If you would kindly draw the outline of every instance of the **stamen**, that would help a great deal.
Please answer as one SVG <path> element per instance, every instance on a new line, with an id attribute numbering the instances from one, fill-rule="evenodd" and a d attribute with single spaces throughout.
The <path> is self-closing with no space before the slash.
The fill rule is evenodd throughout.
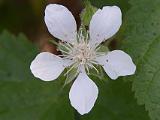
<path id="1" fill-rule="evenodd" d="M 72 50 L 73 46 L 69 43 L 67 43 L 65 44 L 69 46 L 67 47 L 70 47 Z"/>
<path id="2" fill-rule="evenodd" d="M 91 46 L 88 44 L 89 36 L 89 31 L 86 31 L 84 27 L 82 26 L 79 30 L 77 36 L 77 42 L 71 43 L 60 43 L 60 48 L 61 46 L 60 51 L 61 51 L 63 55 L 58 55 L 66 59 L 68 59 L 72 61 L 73 62 L 74 62 L 67 71 L 64 75 L 66 76 L 67 74 L 75 68 L 79 69 L 80 66 L 84 66 L 88 74 L 90 73 L 90 68 L 93 68 L 98 73 L 99 73 L 98 69 L 93 65 L 98 65 L 98 62 L 95 61 L 96 57 L 100 56 L 105 53 L 101 52 L 99 52 L 97 51 L 101 48 L 99 47 Z"/>
<path id="3" fill-rule="evenodd" d="M 87 30 L 85 42 L 88 43 L 89 33 L 89 31 Z"/>
<path id="4" fill-rule="evenodd" d="M 93 60 L 91 60 L 90 63 L 98 65 L 98 62 L 97 62 Z"/>
<path id="5" fill-rule="evenodd" d="M 89 72 L 89 68 L 87 64 L 85 67 L 87 71 L 87 74 L 91 73 Z"/>
<path id="6" fill-rule="evenodd" d="M 66 44 L 60 43 L 60 45 L 64 47 L 70 51 L 72 48 L 73 47 L 67 46 L 69 44 Z"/>
<path id="7" fill-rule="evenodd" d="M 63 54 L 61 55 L 57 55 L 60 57 L 67 57 L 68 55 Z"/>
<path id="8" fill-rule="evenodd" d="M 96 55 L 98 57 L 106 55 L 106 53 L 102 52 L 97 52 Z"/>
<path id="9" fill-rule="evenodd" d="M 96 48 L 95 51 L 97 52 L 101 47 L 102 46 L 100 46 Z"/>
<path id="10" fill-rule="evenodd" d="M 97 68 L 92 64 L 90 64 L 93 69 L 95 69 L 98 74 L 99 74 L 99 72 Z"/>
<path id="11" fill-rule="evenodd" d="M 76 68 L 78 66 L 77 63 L 75 63 L 71 66 L 73 67 L 68 68 L 70 69 L 63 75 L 65 76 L 74 68 Z"/>
<path id="12" fill-rule="evenodd" d="M 65 51 L 61 49 L 59 50 L 63 53 L 66 53 L 68 56 L 69 52 Z"/>

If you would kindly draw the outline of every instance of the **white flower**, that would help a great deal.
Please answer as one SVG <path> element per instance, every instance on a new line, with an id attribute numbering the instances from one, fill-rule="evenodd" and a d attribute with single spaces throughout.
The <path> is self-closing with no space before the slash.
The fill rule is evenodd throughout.
<path id="1" fill-rule="evenodd" d="M 131 75 L 135 73 L 136 67 L 132 61 L 130 56 L 124 52 L 120 50 L 116 50 L 106 53 L 98 52 L 98 47 L 102 42 L 111 37 L 118 31 L 121 25 L 122 21 L 122 17 L 121 10 L 116 6 L 106 6 L 102 8 L 104 9 L 99 9 L 93 16 L 90 23 L 89 30 L 89 35 L 84 36 L 82 32 L 83 31 L 77 32 L 77 27 L 76 22 L 73 16 L 69 10 L 65 6 L 55 4 L 51 4 L 46 7 L 45 14 L 45 22 L 47 26 L 50 33 L 55 37 L 63 41 L 62 45 L 63 45 L 66 50 L 61 49 L 62 54 L 63 53 L 62 57 L 57 56 L 51 53 L 45 52 L 38 54 L 31 64 L 30 68 L 35 77 L 39 78 L 45 81 L 49 81 L 57 79 L 58 77 L 66 67 L 77 68 L 78 76 L 74 82 L 70 90 L 69 94 L 69 98 L 72 106 L 82 115 L 87 113 L 91 110 L 94 105 L 98 95 L 98 89 L 95 83 L 87 76 L 86 72 L 91 68 L 97 69 L 93 66 L 98 65 L 102 65 L 105 71 L 111 79 L 116 79 L 121 76 Z"/>

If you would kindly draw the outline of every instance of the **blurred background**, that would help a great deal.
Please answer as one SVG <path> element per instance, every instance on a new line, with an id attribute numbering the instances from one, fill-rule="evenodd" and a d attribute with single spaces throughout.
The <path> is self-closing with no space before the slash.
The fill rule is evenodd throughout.
<path id="1" fill-rule="evenodd" d="M 53 3 L 61 4 L 67 7 L 72 13 L 75 17 L 78 25 L 80 21 L 79 15 L 82 10 L 83 6 L 82 4 L 83 0 L 0 0 L 0 33 L 4 30 L 6 30 L 16 35 L 16 34 L 23 33 L 26 35 L 29 40 L 37 43 L 41 51 L 45 51 L 56 52 L 55 47 L 47 42 L 50 39 L 54 36 L 50 36 L 49 32 L 48 32 L 43 19 L 44 15 L 45 6 L 48 4 Z M 102 7 L 104 5 L 102 4 L 109 5 L 116 5 L 120 6 L 124 14 L 122 15 L 125 15 L 126 11 L 129 9 L 130 5 L 128 4 L 128 0 L 102 0 L 98 1 L 90 0 L 94 6 L 98 7 Z"/>
<path id="2" fill-rule="evenodd" d="M 46 51 L 55 52 L 55 47 L 52 45 L 48 44 L 47 40 L 51 38 L 53 36 L 50 36 L 45 25 L 43 17 L 44 17 L 44 10 L 46 5 L 51 3 L 55 3 L 64 5 L 67 7 L 68 7 L 75 17 L 77 21 L 78 24 L 79 22 L 79 14 L 82 8 L 81 3 L 80 5 L 80 0 L 0 0 L 0 32 L 4 31 L 2 30 L 7 30 L 12 33 L 16 34 L 23 33 L 32 41 L 38 43 L 38 45 L 42 51 Z"/>
<path id="3" fill-rule="evenodd" d="M 36 36 L 36 34 L 42 30 L 38 30 L 42 27 L 40 27 L 43 21 L 42 22 L 43 13 L 42 8 L 43 10 L 43 6 L 45 6 L 45 2 L 44 2 L 41 0 L 39 0 L 39 2 L 31 0 L 13 0 L 15 1 L 7 0 L 1 0 L 0 3 L 0 21 L 1 23 L 0 27 L 0 31 L 4 31 L 2 30 L 7 29 L 11 32 L 16 33 L 22 32 L 26 34 L 33 41 Z"/>

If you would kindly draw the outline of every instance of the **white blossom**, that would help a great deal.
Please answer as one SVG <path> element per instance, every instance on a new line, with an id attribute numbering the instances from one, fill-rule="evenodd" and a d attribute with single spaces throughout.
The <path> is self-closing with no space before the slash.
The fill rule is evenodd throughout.
<path id="1" fill-rule="evenodd" d="M 43 52 L 37 55 L 31 64 L 30 68 L 34 76 L 41 79 L 41 80 L 48 81 L 54 80 L 58 78 L 65 68 L 70 67 L 69 71 L 73 69 L 73 68 L 77 68 L 78 77 L 75 80 L 70 90 L 69 94 L 69 98 L 72 106 L 82 115 L 88 113 L 93 107 L 95 103 L 98 96 L 98 89 L 95 83 L 87 76 L 87 72 L 91 69 L 96 69 L 95 65 L 101 65 L 110 78 L 114 80 L 121 76 L 131 75 L 135 73 L 136 67 L 131 58 L 128 54 L 120 50 L 115 50 L 107 53 L 99 52 L 98 49 L 101 43 L 106 40 L 112 37 L 119 29 L 122 23 L 122 16 L 120 8 L 116 6 L 106 6 L 101 9 L 97 10 L 97 11 L 93 16 L 90 22 L 89 28 L 89 32 L 85 35 L 84 35 L 82 30 L 77 31 L 77 27 L 76 22 L 73 16 L 69 10 L 65 7 L 61 5 L 55 4 L 51 4 L 46 7 L 45 14 L 45 22 L 47 26 L 50 33 L 55 37 L 61 40 L 61 44 L 66 50 L 60 49 L 63 55 L 58 56 L 48 52 Z"/>

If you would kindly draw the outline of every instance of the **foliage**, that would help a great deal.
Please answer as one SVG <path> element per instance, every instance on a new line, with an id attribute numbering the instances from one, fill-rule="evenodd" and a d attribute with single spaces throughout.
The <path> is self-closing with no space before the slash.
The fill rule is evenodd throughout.
<path id="1" fill-rule="evenodd" d="M 125 18 L 124 29 L 123 27 L 122 38 L 123 40 L 121 48 L 128 52 L 128 53 L 132 55 L 133 58 L 137 64 L 137 72 L 135 76 L 130 79 L 133 81 L 133 90 L 135 91 L 135 95 L 137 99 L 139 104 L 145 104 L 146 110 L 150 111 L 149 112 L 150 117 L 154 120 L 160 120 L 160 93 L 159 95 L 160 89 L 160 58 L 159 54 L 160 44 L 160 16 L 159 12 L 160 10 L 159 5 L 160 7 L 160 1 L 158 0 L 154 0 L 154 2 L 150 2 L 150 0 L 130 0 L 130 4 L 132 5 L 131 9 L 128 12 Z"/>
<path id="2" fill-rule="evenodd" d="M 54 119 L 59 120 L 65 119 L 66 120 L 70 120 L 74 119 L 74 112 L 71 107 L 69 103 L 68 95 L 69 89 L 65 87 L 63 88 L 65 78 L 62 77 L 59 79 L 52 82 L 43 82 L 33 77 L 30 72 L 29 67 L 30 63 L 35 55 L 37 54 L 37 50 L 35 48 L 32 44 L 28 42 L 25 36 L 21 34 L 17 37 L 14 36 L 7 32 L 3 32 L 0 36 L 0 64 L 1 62 L 0 73 L 1 78 L 0 81 L 0 113 L 0 120 L 34 120 L 50 120 Z M 143 107 L 139 107 L 136 102 L 131 91 L 131 83 L 125 83 L 122 81 L 109 81 L 105 82 L 101 81 L 94 77 L 99 83 L 100 93 L 99 98 L 92 113 L 83 117 L 83 119 L 91 120 L 100 118 L 101 120 L 105 120 L 107 116 L 107 118 L 111 120 L 120 120 L 119 118 L 124 120 L 128 120 L 130 115 L 132 116 L 133 120 L 148 120 L 146 113 Z M 138 114 L 134 112 L 138 110 Z M 131 108 L 132 111 L 128 112 Z M 124 109 L 118 109 L 122 107 Z M 123 87 L 123 89 L 120 88 Z"/>
<path id="3" fill-rule="evenodd" d="M 66 78 L 62 76 L 57 80 L 50 82 L 42 82 L 41 80 L 34 78 L 30 72 L 29 66 L 34 57 L 38 54 L 38 51 L 34 45 L 28 41 L 26 37 L 21 33 L 17 37 L 5 31 L 0 36 L 0 108 L 0 120 L 71 120 L 75 119 L 88 120 L 148 120 L 160 120 L 160 57 L 159 53 L 160 45 L 160 1 L 156 0 L 152 1 L 148 0 L 97 0 L 99 1 L 89 0 L 98 8 L 107 5 L 118 5 L 122 9 L 123 15 L 123 24 L 118 35 L 114 37 L 118 44 L 117 49 L 121 49 L 131 55 L 137 66 L 137 70 L 136 75 L 128 77 L 122 77 L 116 81 L 112 81 L 107 77 L 91 75 L 91 76 L 99 87 L 99 96 L 93 109 L 89 114 L 80 117 L 75 117 L 75 112 L 72 108 L 69 101 L 68 95 L 71 83 L 68 80 L 68 84 L 64 87 Z M 85 25 L 89 24 L 88 22 L 92 17 L 86 13 L 84 19 Z M 91 10 L 89 14 L 93 14 L 96 10 L 90 6 L 88 9 Z M 136 100 L 134 97 L 135 94 Z M 148 116 L 149 113 L 150 119 Z"/>
<path id="4" fill-rule="evenodd" d="M 64 79 L 58 80 L 54 82 L 48 82 L 48 83 L 37 80 L 31 75 L 29 67 L 32 60 L 37 53 L 37 51 L 33 45 L 27 40 L 25 36 L 21 34 L 17 37 L 14 36 L 7 32 L 3 32 L 0 36 L 0 72 L 0 100 L 0 120 L 49 120 L 53 119 L 58 120 L 66 119 L 71 120 L 73 119 L 73 115 L 71 107 L 69 105 L 68 94 L 67 90 L 62 89 Z M 67 114 L 67 119 L 65 118 Z"/>
<path id="5" fill-rule="evenodd" d="M 150 118 L 153 120 L 160 120 L 160 87 L 160 58 L 159 54 L 160 44 L 160 16 L 159 11 L 160 13 L 160 2 L 159 0 L 155 0 L 152 2 L 149 0 L 129 0 L 130 8 L 124 15 L 123 13 L 123 25 L 119 34 L 120 35 L 115 38 L 120 44 L 120 48 L 131 55 L 134 61 L 136 62 L 137 66 L 137 71 L 135 76 L 131 77 L 123 78 L 127 81 L 131 81 L 133 82 L 133 86 L 132 87 L 139 104 L 141 105 L 145 105 L 146 110 L 149 111 Z M 114 0 L 109 1 L 101 0 L 99 3 L 102 5 L 107 5 L 111 3 L 111 6 Z M 122 10 L 125 10 L 124 5 L 119 3 L 122 1 L 118 1 L 114 3 L 120 6 L 121 6 Z M 127 5 L 127 0 L 124 1 Z"/>

